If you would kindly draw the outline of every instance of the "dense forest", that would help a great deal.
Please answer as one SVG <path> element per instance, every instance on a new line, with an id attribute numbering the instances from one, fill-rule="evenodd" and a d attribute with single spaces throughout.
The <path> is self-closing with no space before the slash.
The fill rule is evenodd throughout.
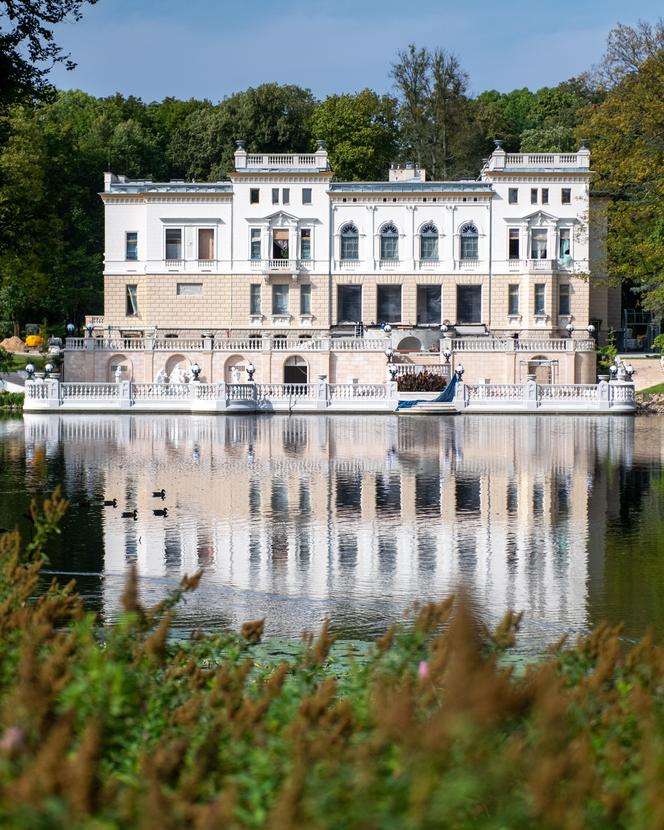
<path id="1" fill-rule="evenodd" d="M 590 142 L 595 188 L 611 194 L 610 270 L 614 278 L 631 282 L 642 305 L 662 312 L 664 301 L 664 22 L 617 27 L 610 32 L 604 61 L 584 75 L 534 92 L 525 87 L 506 93 L 490 90 L 471 96 L 469 79 L 456 56 L 442 49 L 430 50 L 412 45 L 397 54 L 388 68 L 392 95 L 367 90 L 318 99 L 305 87 L 269 83 L 234 94 L 220 101 L 167 99 L 147 103 L 131 95 L 97 98 L 80 91 L 52 91 L 43 76 L 0 89 L 0 338 L 27 322 L 45 320 L 56 327 L 102 310 L 103 210 L 99 197 L 104 169 L 136 178 L 219 180 L 231 169 L 236 138 L 246 139 L 248 151 L 292 152 L 315 147 L 316 138 L 326 140 L 335 176 L 345 180 L 385 179 L 390 161 L 417 161 L 433 179 L 475 178 L 498 137 L 508 151 L 573 151 L 582 138 Z"/>

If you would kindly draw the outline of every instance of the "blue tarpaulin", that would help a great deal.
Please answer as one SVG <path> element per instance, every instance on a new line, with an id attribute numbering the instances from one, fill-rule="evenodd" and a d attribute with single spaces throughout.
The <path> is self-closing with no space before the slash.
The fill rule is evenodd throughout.
<path id="1" fill-rule="evenodd" d="M 441 392 L 437 397 L 432 400 L 421 400 L 401 401 L 398 405 L 397 409 L 403 409 L 410 408 L 418 404 L 423 403 L 445 402 L 450 403 L 454 400 L 455 390 L 458 379 L 456 373 L 451 381 Z"/>

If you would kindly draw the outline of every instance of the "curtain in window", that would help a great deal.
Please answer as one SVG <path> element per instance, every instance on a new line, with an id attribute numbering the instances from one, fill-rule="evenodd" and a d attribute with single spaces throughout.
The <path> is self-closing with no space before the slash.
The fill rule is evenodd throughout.
<path id="1" fill-rule="evenodd" d="M 467 224 L 461 228 L 460 235 L 460 259 L 464 260 L 469 259 L 478 259 L 478 232 L 476 227 L 472 224 Z"/>
<path id="2" fill-rule="evenodd" d="M 198 229 L 198 259 L 208 261 L 214 258 L 214 229 Z"/>
<path id="3" fill-rule="evenodd" d="M 570 229 L 561 229 L 559 233 L 559 256 L 561 260 L 570 257 L 571 253 L 571 248 Z"/>
<path id="4" fill-rule="evenodd" d="M 535 294 L 534 313 L 537 315 L 545 315 L 545 284 L 536 284 L 534 287 Z"/>
<path id="5" fill-rule="evenodd" d="M 305 315 L 311 314 L 311 284 L 303 284 L 300 289 L 300 314 Z"/>
<path id="6" fill-rule="evenodd" d="M 338 322 L 358 322 L 362 320 L 362 315 L 361 300 L 362 302 L 361 286 L 357 285 L 347 285 L 338 287 Z"/>
<path id="7" fill-rule="evenodd" d="M 421 231 L 420 242 L 420 260 L 434 261 L 438 260 L 438 231 L 435 225 L 429 224 L 423 227 Z"/>
<path id="8" fill-rule="evenodd" d="M 251 246 L 250 255 L 252 260 L 261 260 L 261 233 L 260 229 L 251 229 Z"/>
<path id="9" fill-rule="evenodd" d="M 481 323 L 481 285 L 468 285 L 466 286 L 457 286 L 457 321 L 460 323 Z"/>
<path id="10" fill-rule="evenodd" d="M 394 225 L 390 224 L 382 227 L 380 238 L 380 256 L 381 260 L 398 260 L 398 231 Z"/>
<path id="11" fill-rule="evenodd" d="M 401 318 L 401 285 L 379 285 L 377 288 L 377 315 L 378 321 L 387 323 L 400 322 Z"/>
<path id="12" fill-rule="evenodd" d="M 437 285 L 421 285 L 417 287 L 417 324 L 440 324 L 441 320 L 441 286 Z"/>
<path id="13" fill-rule="evenodd" d="M 340 238 L 340 260 L 358 260 L 358 240 L 359 236 L 357 228 L 354 225 L 350 224 L 342 228 Z"/>
<path id="14" fill-rule="evenodd" d="M 533 229 L 531 232 L 531 259 L 547 259 L 547 229 Z"/>
<path id="15" fill-rule="evenodd" d="M 288 306 L 289 292 L 289 286 L 286 284 L 278 284 L 272 286 L 272 313 L 275 315 L 287 315 L 289 312 Z"/>
<path id="16" fill-rule="evenodd" d="M 261 315 L 261 284 L 250 284 L 250 315 Z"/>
<path id="17" fill-rule="evenodd" d="M 302 229 L 300 237 L 300 258 L 303 260 L 311 260 L 311 230 L 307 229 Z"/>

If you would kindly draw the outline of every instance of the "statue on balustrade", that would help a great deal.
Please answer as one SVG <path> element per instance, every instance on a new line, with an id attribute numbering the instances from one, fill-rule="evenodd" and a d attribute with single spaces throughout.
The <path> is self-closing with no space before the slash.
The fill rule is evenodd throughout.
<path id="1" fill-rule="evenodd" d="M 188 376 L 185 370 L 178 364 L 172 371 L 170 377 L 170 384 L 182 384 L 188 382 Z"/>
<path id="2" fill-rule="evenodd" d="M 231 377 L 231 382 L 234 384 L 240 384 L 241 382 L 240 368 L 237 366 L 233 366 L 230 371 Z"/>
<path id="3" fill-rule="evenodd" d="M 160 384 L 165 384 L 169 382 L 169 378 L 164 368 L 161 368 L 157 373 L 155 377 L 155 383 Z"/>

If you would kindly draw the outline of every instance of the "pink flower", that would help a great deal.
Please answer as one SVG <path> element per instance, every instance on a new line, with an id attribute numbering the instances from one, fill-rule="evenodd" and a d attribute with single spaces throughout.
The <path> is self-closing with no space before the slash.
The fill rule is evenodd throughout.
<path id="1" fill-rule="evenodd" d="M 429 667 L 427 661 L 420 661 L 418 669 L 418 675 L 420 679 L 426 679 L 429 675 Z"/>

